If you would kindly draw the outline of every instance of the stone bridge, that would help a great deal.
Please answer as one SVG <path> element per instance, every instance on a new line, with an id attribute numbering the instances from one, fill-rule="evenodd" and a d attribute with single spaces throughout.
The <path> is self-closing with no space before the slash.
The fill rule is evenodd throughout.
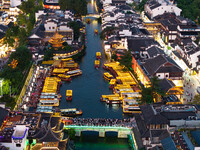
<path id="1" fill-rule="evenodd" d="M 81 136 L 81 132 L 84 131 L 90 131 L 99 132 L 99 137 L 105 137 L 105 133 L 108 132 L 117 132 L 118 134 L 118 138 L 128 138 L 128 135 L 132 134 L 131 133 L 131 128 L 126 127 L 122 127 L 106 126 L 86 126 L 70 125 L 66 125 L 65 124 L 64 129 L 74 129 L 76 133 L 75 136 Z"/>

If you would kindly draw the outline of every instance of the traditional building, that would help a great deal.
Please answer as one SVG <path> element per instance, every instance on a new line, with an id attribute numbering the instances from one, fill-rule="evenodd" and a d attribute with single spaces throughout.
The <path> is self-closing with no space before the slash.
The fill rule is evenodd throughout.
<path id="1" fill-rule="evenodd" d="M 143 65 L 144 70 L 149 77 L 157 76 L 159 79 L 163 79 L 165 78 L 175 80 L 182 80 L 183 70 L 170 58 L 166 56 L 159 54 L 159 55 L 153 58 L 147 59 Z"/>
<path id="2" fill-rule="evenodd" d="M 59 2 L 58 0 L 44 0 L 43 3 L 43 7 L 49 9 L 60 9 Z"/>
<path id="3" fill-rule="evenodd" d="M 174 13 L 177 15 L 175 16 L 180 16 L 182 10 L 175 5 L 176 4 L 169 3 L 169 1 L 165 0 L 160 1 L 156 0 L 148 0 L 146 4 L 145 3 L 144 11 L 147 15 L 148 16 L 152 19 L 157 16 L 160 15 L 164 14 L 165 13 Z"/>
<path id="4" fill-rule="evenodd" d="M 30 139 L 36 139 L 36 143 L 32 148 L 32 150 L 44 150 L 48 149 L 59 150 L 66 150 L 68 139 L 69 138 L 64 139 L 62 129 L 63 131 L 63 123 L 61 123 L 61 117 L 58 115 L 54 115 L 51 113 L 45 113 L 41 114 L 41 121 L 36 131 L 33 135 L 30 136 Z"/>
<path id="5" fill-rule="evenodd" d="M 53 48 L 57 49 L 63 46 L 63 43 L 66 41 L 63 40 L 63 36 L 59 34 L 57 30 L 56 31 L 53 37 L 52 36 L 50 40 L 49 41 L 49 42 Z"/>

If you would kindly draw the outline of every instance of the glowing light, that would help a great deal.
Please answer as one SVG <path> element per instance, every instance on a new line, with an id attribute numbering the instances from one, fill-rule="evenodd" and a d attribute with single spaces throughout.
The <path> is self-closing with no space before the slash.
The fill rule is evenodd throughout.
<path id="1" fill-rule="evenodd" d="M 92 5 L 94 4 L 94 0 L 91 1 Z"/>

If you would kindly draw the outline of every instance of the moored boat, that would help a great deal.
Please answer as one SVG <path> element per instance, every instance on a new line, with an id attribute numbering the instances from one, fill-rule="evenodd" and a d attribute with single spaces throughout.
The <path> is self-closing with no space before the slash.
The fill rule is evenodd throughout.
<path id="1" fill-rule="evenodd" d="M 109 88 L 112 89 L 113 89 L 116 84 L 116 79 L 111 79 L 109 84 Z"/>
<path id="2" fill-rule="evenodd" d="M 77 76 L 82 74 L 82 71 L 79 69 L 75 69 L 77 70 L 69 71 L 68 70 L 67 75 L 70 75 L 72 77 Z"/>
<path id="3" fill-rule="evenodd" d="M 86 23 L 89 24 L 91 23 L 91 19 L 86 19 Z"/>
<path id="4" fill-rule="evenodd" d="M 94 31 L 95 34 L 98 34 L 98 30 L 96 28 Z"/>
<path id="5" fill-rule="evenodd" d="M 104 79 L 108 80 L 109 82 L 112 78 L 113 80 L 113 74 L 112 76 L 109 72 L 105 72 L 104 75 Z"/>
<path id="6" fill-rule="evenodd" d="M 100 61 L 99 60 L 95 60 L 95 67 L 96 69 L 100 67 Z"/>
<path id="7" fill-rule="evenodd" d="M 82 115 L 83 111 L 82 113 L 82 110 L 77 110 L 77 108 L 70 108 L 68 109 L 60 109 L 61 113 L 61 116 L 72 117 L 79 116 L 77 115 Z"/>
<path id="8" fill-rule="evenodd" d="M 66 99 L 67 101 L 71 101 L 72 99 L 72 90 L 66 90 Z"/>
<path id="9" fill-rule="evenodd" d="M 59 74 L 58 76 L 61 80 L 66 81 L 72 81 L 72 79 L 69 75 Z"/>
<path id="10" fill-rule="evenodd" d="M 101 59 L 101 52 L 96 52 L 96 57 L 97 59 Z"/>

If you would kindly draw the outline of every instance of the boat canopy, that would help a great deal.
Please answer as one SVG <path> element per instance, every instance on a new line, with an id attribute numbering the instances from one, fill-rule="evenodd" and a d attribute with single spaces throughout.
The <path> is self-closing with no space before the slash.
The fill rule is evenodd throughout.
<path id="1" fill-rule="evenodd" d="M 76 112 L 78 110 L 75 108 L 71 108 L 67 109 L 60 109 L 61 112 Z"/>
<path id="2" fill-rule="evenodd" d="M 66 96 L 72 96 L 72 90 L 66 90 Z"/>
<path id="3" fill-rule="evenodd" d="M 83 72 L 79 69 L 71 71 L 69 71 L 67 73 L 68 75 L 80 72 Z"/>

